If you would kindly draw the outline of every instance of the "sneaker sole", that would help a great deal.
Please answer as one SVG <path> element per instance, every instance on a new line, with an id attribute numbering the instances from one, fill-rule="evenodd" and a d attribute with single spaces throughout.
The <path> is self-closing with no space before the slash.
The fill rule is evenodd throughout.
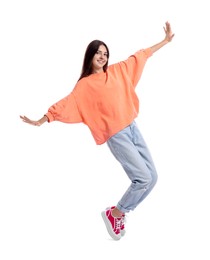
<path id="1" fill-rule="evenodd" d="M 111 237 L 115 240 L 120 240 L 121 236 L 120 234 L 118 235 L 116 235 L 113 231 L 112 227 L 108 219 L 107 218 L 106 213 L 104 210 L 101 214 L 103 219 L 108 232 Z"/>
<path id="2" fill-rule="evenodd" d="M 122 237 L 123 236 L 124 236 L 126 232 L 125 230 L 121 230 L 120 232 Z"/>

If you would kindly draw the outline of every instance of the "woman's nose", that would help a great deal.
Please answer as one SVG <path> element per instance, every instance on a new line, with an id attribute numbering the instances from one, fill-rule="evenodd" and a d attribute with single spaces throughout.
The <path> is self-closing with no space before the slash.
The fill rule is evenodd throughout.
<path id="1" fill-rule="evenodd" d="M 105 54 L 101 53 L 100 56 L 100 58 L 104 59 L 105 58 Z"/>

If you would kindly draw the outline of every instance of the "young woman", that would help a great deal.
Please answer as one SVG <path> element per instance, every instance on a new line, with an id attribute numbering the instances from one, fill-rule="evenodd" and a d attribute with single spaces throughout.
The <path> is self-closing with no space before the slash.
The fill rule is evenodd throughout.
<path id="1" fill-rule="evenodd" d="M 92 41 L 87 47 L 84 58 L 81 75 L 71 93 L 50 107 L 45 115 L 37 121 L 31 120 L 25 116 L 19 116 L 23 121 L 35 126 L 40 126 L 46 122 L 51 122 L 55 120 L 67 123 L 83 123 L 88 126 L 97 145 L 102 144 L 106 142 L 112 153 L 122 166 L 131 182 L 130 186 L 116 205 L 108 208 L 102 212 L 102 216 L 109 234 L 113 239 L 118 240 L 125 234 L 125 213 L 135 209 L 137 205 L 143 201 L 153 188 L 157 180 L 157 175 L 154 164 L 146 144 L 139 130 L 135 121 L 139 110 L 139 102 L 135 90 L 144 68 L 147 59 L 155 52 L 172 40 L 174 36 L 171 30 L 170 22 L 166 22 L 164 27 L 165 35 L 164 39 L 151 47 L 145 49 L 141 49 L 124 61 L 108 66 L 109 54 L 109 50 L 107 46 L 104 42 L 97 40 Z"/>

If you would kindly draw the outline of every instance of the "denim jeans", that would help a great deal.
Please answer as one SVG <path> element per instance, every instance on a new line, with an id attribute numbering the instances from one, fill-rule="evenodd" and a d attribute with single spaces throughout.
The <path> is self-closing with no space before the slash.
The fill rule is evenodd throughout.
<path id="1" fill-rule="evenodd" d="M 108 146 L 115 157 L 120 163 L 131 181 L 131 183 L 127 190 L 118 203 L 117 208 L 121 211 L 125 213 L 135 209 L 138 204 L 141 203 L 154 187 L 157 181 L 157 175 L 156 171 L 151 155 L 143 138 L 139 130 L 135 121 L 133 123 L 110 138 L 107 142 Z"/>

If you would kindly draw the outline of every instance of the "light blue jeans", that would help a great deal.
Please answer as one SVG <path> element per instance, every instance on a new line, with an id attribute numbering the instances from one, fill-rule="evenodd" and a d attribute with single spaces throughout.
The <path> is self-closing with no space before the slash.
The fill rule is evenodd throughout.
<path id="1" fill-rule="evenodd" d="M 143 201 L 153 188 L 157 181 L 157 174 L 151 155 L 143 138 L 139 130 L 135 121 L 133 123 L 110 138 L 107 142 L 108 146 L 115 157 L 120 163 L 124 169 L 128 176 L 131 181 L 131 184 L 117 205 L 117 208 L 121 211 L 125 213 L 135 209 L 137 205 Z"/>

